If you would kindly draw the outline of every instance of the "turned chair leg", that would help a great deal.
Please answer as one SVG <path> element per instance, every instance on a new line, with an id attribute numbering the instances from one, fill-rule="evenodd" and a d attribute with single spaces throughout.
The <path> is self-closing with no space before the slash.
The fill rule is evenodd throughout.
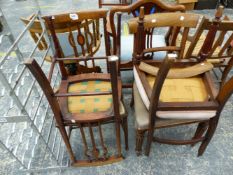
<path id="1" fill-rule="evenodd" d="M 209 125 L 208 129 L 205 135 L 205 139 L 202 142 L 199 148 L 198 152 L 198 156 L 202 156 L 208 145 L 214 134 L 217 127 L 218 121 L 218 117 L 215 117 L 211 119 L 210 118 Z"/>
<path id="2" fill-rule="evenodd" d="M 135 149 L 137 156 L 140 156 L 142 151 L 142 147 L 144 136 L 146 130 L 136 130 L 136 148 Z"/>
<path id="3" fill-rule="evenodd" d="M 207 129 L 208 127 L 208 122 L 202 122 L 198 124 L 195 134 L 192 139 L 196 139 L 201 137 Z M 194 144 L 196 143 L 192 144 L 190 145 L 192 146 L 196 145 Z"/>
<path id="4" fill-rule="evenodd" d="M 128 150 L 128 121 L 126 116 L 122 121 L 122 127 L 124 132 L 125 146 L 125 150 Z"/>

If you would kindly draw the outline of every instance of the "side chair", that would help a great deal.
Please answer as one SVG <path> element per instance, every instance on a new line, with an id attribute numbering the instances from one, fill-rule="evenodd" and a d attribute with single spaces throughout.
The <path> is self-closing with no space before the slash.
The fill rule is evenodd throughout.
<path id="1" fill-rule="evenodd" d="M 186 8 L 182 5 L 177 5 L 164 3 L 162 0 L 140 0 L 130 4 L 132 5 L 124 6 L 114 7 L 110 9 L 108 21 L 107 26 L 107 30 L 111 46 L 111 53 L 119 56 L 120 60 L 120 71 L 132 70 L 133 66 L 132 62 L 133 44 L 134 43 L 133 38 L 134 38 L 132 34 L 126 35 L 122 35 L 122 29 L 124 32 L 124 28 L 122 28 L 123 23 L 123 19 L 127 19 L 131 17 L 138 17 L 140 12 L 140 7 L 144 7 L 144 11 L 146 15 L 150 14 L 168 12 L 184 12 Z M 148 30 L 146 34 L 147 34 L 147 48 L 158 46 L 166 46 L 168 43 L 168 38 L 171 34 L 174 28 L 169 28 L 166 35 L 156 34 L 152 40 L 152 35 L 155 34 L 154 29 Z M 163 52 L 157 52 L 155 54 L 158 60 L 164 58 L 166 54 Z M 124 87 L 132 87 L 132 84 L 125 84 Z"/>
<path id="2" fill-rule="evenodd" d="M 213 69 L 213 72 L 217 79 L 217 82 L 221 83 L 221 77 L 224 69 L 233 55 L 233 22 L 229 17 L 225 16 L 221 19 L 220 27 L 219 25 L 217 28 L 217 34 L 213 37 L 214 41 L 214 44 L 208 54 L 207 61 L 212 63 L 214 65 L 215 69 Z M 212 21 L 205 19 L 200 24 L 197 29 L 193 36 L 188 36 L 188 37 L 184 53 L 184 59 L 196 58 L 199 56 L 201 48 L 202 47 L 204 42 L 207 38 L 207 33 L 211 27 L 212 23 Z M 221 17 L 217 14 L 221 14 L 224 8 L 220 6 L 217 11 L 216 15 L 215 16 L 215 20 L 216 20 Z M 176 43 L 179 44 L 180 42 L 181 35 L 178 35 Z"/>
<path id="3" fill-rule="evenodd" d="M 199 157 L 203 154 L 215 131 L 223 108 L 229 98 L 233 92 L 233 77 L 227 78 L 232 67 L 233 61 L 231 60 L 224 72 L 222 77 L 223 83 L 219 90 L 215 87 L 210 71 L 214 68 L 213 64 L 206 61 L 209 52 L 214 46 L 214 41 L 213 37 L 216 35 L 218 26 L 221 26 L 221 19 L 212 20 L 212 24 L 207 35 L 209 39 L 205 40 L 199 56 L 196 61 L 178 59 L 174 54 L 168 53 L 167 58 L 162 61 L 148 60 L 142 60 L 147 49 L 142 48 L 140 53 L 135 54 L 137 60 L 134 63 L 134 75 L 135 81 L 133 89 L 134 96 L 135 114 L 136 140 L 136 149 L 137 155 L 141 154 L 144 136 L 147 131 L 147 139 L 145 153 L 148 156 L 150 152 L 152 141 L 156 142 L 177 145 L 184 145 L 189 144 L 193 145 L 198 142 L 201 142 L 198 152 Z M 155 129 L 174 127 L 184 125 L 194 124 L 198 124 L 194 135 L 191 139 L 180 140 L 167 138 L 154 137 Z M 136 42 L 140 46 L 140 37 L 143 33 L 144 28 L 150 28 L 159 25 L 160 21 L 156 18 L 158 14 L 144 17 L 142 11 L 138 20 L 131 20 L 129 23 L 130 32 L 136 30 L 137 35 Z M 157 48 L 153 48 L 149 51 L 157 51 Z M 156 23 L 151 22 L 153 18 L 156 19 Z M 179 27 L 180 23 L 174 22 Z M 220 12 L 217 16 L 221 16 Z M 135 52 L 139 50 L 138 48 Z"/>
<path id="4" fill-rule="evenodd" d="M 37 81 L 45 95 L 54 114 L 54 117 L 58 128 L 64 141 L 66 147 L 71 161 L 71 166 L 94 166 L 112 163 L 122 160 L 123 158 L 121 146 L 121 138 L 120 125 L 123 128 L 125 141 L 125 148 L 128 149 L 127 122 L 127 111 L 126 111 L 122 100 L 121 85 L 121 81 L 117 73 L 118 56 L 108 56 L 110 57 L 95 58 L 91 57 L 87 58 L 72 58 L 71 61 L 75 60 L 80 62 L 91 61 L 89 62 L 97 61 L 100 59 L 108 62 L 110 69 L 110 73 L 103 73 L 81 74 L 73 76 L 62 77 L 62 79 L 58 91 L 54 92 L 50 84 L 52 77 L 54 64 L 57 64 L 59 61 L 70 60 L 61 58 L 52 63 L 49 72 L 49 76 L 46 76 L 42 69 L 34 59 L 30 59 L 25 62 L 25 64 Z M 74 138 L 79 140 L 83 144 L 83 148 L 78 148 L 79 153 L 75 153 L 73 144 L 72 145 L 71 132 L 75 129 L 80 129 L 80 138 Z M 108 131 L 102 129 L 103 124 L 113 124 L 112 130 L 115 132 L 109 138 L 103 135 Z M 110 152 L 107 143 L 109 143 L 109 139 L 115 142 L 113 148 L 116 147 L 115 152 Z M 83 155 L 82 157 L 80 153 L 83 150 Z"/>

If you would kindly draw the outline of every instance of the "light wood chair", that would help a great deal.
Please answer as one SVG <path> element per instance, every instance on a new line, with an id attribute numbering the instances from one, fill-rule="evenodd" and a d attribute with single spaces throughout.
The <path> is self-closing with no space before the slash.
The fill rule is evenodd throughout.
<path id="1" fill-rule="evenodd" d="M 167 4 L 160 0 L 139 0 L 128 6 L 116 7 L 111 8 L 109 13 L 109 17 L 107 25 L 107 30 L 109 34 L 111 42 L 111 53 L 120 57 L 120 71 L 132 70 L 133 66 L 132 62 L 133 44 L 133 35 L 122 35 L 122 27 L 123 21 L 122 23 L 122 18 L 129 17 L 135 17 L 139 16 L 140 7 L 144 7 L 145 14 L 150 14 L 166 12 L 175 12 L 180 11 L 184 12 L 186 8 L 182 5 L 175 5 Z M 172 28 L 170 28 L 167 33 L 166 36 L 162 35 L 155 35 L 153 40 L 151 36 L 154 30 L 147 31 L 147 47 L 158 46 L 163 46 L 167 45 L 167 41 L 170 34 L 171 34 Z M 161 51 L 160 53 L 156 53 L 158 57 L 164 57 L 164 55 Z M 132 84 L 126 84 L 125 87 L 132 87 Z"/>
<path id="2" fill-rule="evenodd" d="M 214 46 L 214 41 L 213 37 L 217 32 L 217 27 L 221 25 L 221 21 L 217 20 L 213 21 L 208 33 L 208 38 L 201 49 L 200 54 L 196 61 L 185 60 L 181 59 L 174 59 L 173 54 L 168 54 L 168 58 L 162 61 L 147 60 L 143 59 L 146 50 L 139 41 L 143 41 L 144 29 L 151 28 L 170 20 L 179 28 L 182 22 L 178 23 L 175 19 L 177 14 L 167 20 L 159 20 L 155 17 L 159 15 L 157 14 L 144 18 L 142 11 L 138 21 L 132 20 L 129 24 L 130 31 L 136 31 L 137 36 L 135 43 L 137 45 L 135 51 L 136 61 L 134 61 L 134 75 L 135 81 L 133 89 L 134 96 L 135 114 L 136 140 L 136 151 L 139 156 L 142 150 L 142 145 L 145 133 L 148 132 L 145 154 L 148 156 L 150 152 L 152 141 L 161 143 L 178 145 L 187 144 L 193 145 L 198 142 L 201 142 L 198 152 L 199 156 L 203 154 L 216 129 L 221 112 L 226 102 L 233 92 L 233 76 L 227 81 L 227 76 L 232 68 L 233 60 L 230 61 L 222 76 L 223 83 L 219 90 L 215 86 L 213 79 L 210 73 L 214 66 L 210 63 L 206 61 L 209 52 Z M 180 140 L 154 137 L 154 129 L 166 128 L 184 125 L 194 124 L 198 124 L 196 131 L 192 139 L 186 140 Z M 152 48 L 149 51 L 157 51 L 162 49 Z M 183 16 L 182 21 L 188 25 L 184 20 L 187 16 Z M 173 58 L 174 64 L 169 60 Z M 156 19 L 156 22 L 152 22 L 152 19 Z"/>
<path id="3" fill-rule="evenodd" d="M 122 126 L 124 132 L 125 144 L 126 149 L 128 149 L 127 122 L 127 111 L 126 111 L 122 100 L 121 85 L 121 81 L 117 74 L 118 57 L 114 56 L 109 57 L 93 58 L 94 57 L 84 58 L 74 58 L 70 59 L 80 62 L 104 60 L 109 63 L 110 73 L 103 73 L 81 74 L 73 76 L 63 76 L 58 91 L 55 93 L 50 84 L 52 77 L 54 67 L 59 61 L 70 60 L 60 58 L 51 64 L 49 74 L 47 77 L 41 68 L 34 59 L 30 59 L 25 62 L 25 64 L 30 71 L 32 73 L 42 89 L 49 103 L 54 115 L 58 128 L 65 143 L 71 162 L 71 166 L 94 166 L 107 164 L 119 161 L 123 159 L 120 135 L 120 126 Z M 70 137 L 72 129 L 79 129 L 81 134 L 80 140 L 84 147 L 75 150 L 83 150 L 84 157 L 79 153 L 74 153 L 74 147 L 72 149 Z M 109 124 L 113 122 L 113 128 L 115 135 L 111 135 L 110 138 L 104 136 L 104 132 L 102 128 L 103 124 Z M 104 138 L 117 143 L 112 147 L 116 146 L 116 150 L 114 153 L 110 152 L 105 141 Z M 90 137 L 87 137 L 86 131 L 89 131 Z M 96 132 L 93 132 L 94 128 L 97 128 Z M 98 137 L 100 141 L 96 141 Z M 74 156 L 79 155 L 80 157 Z"/>

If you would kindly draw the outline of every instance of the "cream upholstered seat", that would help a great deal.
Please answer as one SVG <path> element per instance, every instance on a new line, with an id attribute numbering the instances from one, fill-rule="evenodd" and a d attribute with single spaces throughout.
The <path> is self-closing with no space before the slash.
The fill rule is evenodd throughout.
<path id="1" fill-rule="evenodd" d="M 149 112 L 143 102 L 140 95 L 136 85 L 134 82 L 133 91 L 134 95 L 135 115 L 135 127 L 139 130 L 144 130 L 148 129 L 149 121 Z M 172 126 L 173 125 L 177 123 L 181 124 L 182 122 L 185 123 L 189 122 L 191 123 L 196 121 L 198 120 L 192 119 L 172 119 L 158 118 L 155 123 L 155 127 L 158 128 L 162 128 L 163 126 L 167 126 L 168 124 Z M 172 110 L 170 114 L 175 113 Z M 186 113 L 185 115 L 187 116 Z M 161 114 L 160 116 L 162 116 Z"/>
<path id="2" fill-rule="evenodd" d="M 196 77 L 184 78 L 173 78 L 171 79 L 167 78 L 164 83 L 161 91 L 160 98 L 160 102 L 202 102 L 207 101 L 209 97 L 203 81 L 201 77 L 195 76 Z M 206 110 L 204 111 L 197 110 L 193 111 L 157 111 L 156 116 L 160 118 L 169 119 L 199 119 L 197 120 L 204 119 L 208 119 L 213 117 L 217 114 L 215 110 Z M 138 98 L 140 98 L 145 109 L 145 111 L 141 114 L 144 114 L 144 117 L 136 113 L 136 122 L 139 127 L 146 127 L 145 123 L 149 124 L 149 116 L 148 109 L 149 111 L 150 102 L 147 95 L 143 85 L 140 79 L 136 69 L 134 68 L 135 85 L 134 90 L 135 94 L 139 93 L 139 96 L 134 96 L 135 101 L 138 101 Z M 155 76 L 147 75 L 146 79 L 152 89 L 154 82 L 156 78 Z M 136 107 L 137 110 L 143 107 Z M 137 90 L 136 92 L 135 87 Z"/>
<path id="3" fill-rule="evenodd" d="M 134 39 L 133 35 L 125 35 L 121 36 L 121 61 L 131 61 L 132 59 L 133 47 Z M 152 47 L 161 47 L 166 46 L 165 37 L 162 35 L 153 35 L 152 43 Z M 161 51 L 159 52 L 155 52 L 153 58 L 153 59 L 160 60 L 164 59 L 166 56 L 166 51 Z"/>

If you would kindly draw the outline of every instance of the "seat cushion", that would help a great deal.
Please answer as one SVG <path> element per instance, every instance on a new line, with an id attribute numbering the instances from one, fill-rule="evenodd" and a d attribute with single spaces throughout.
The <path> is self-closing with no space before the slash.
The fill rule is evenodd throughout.
<path id="1" fill-rule="evenodd" d="M 156 118 L 155 127 L 160 128 L 158 127 L 163 127 L 175 124 L 190 123 L 195 122 L 209 118 L 215 116 L 216 111 L 159 111 L 155 114 L 160 118 Z M 135 83 L 134 84 L 133 89 L 135 108 L 135 128 L 141 130 L 148 129 L 149 121 L 149 113 L 146 107 L 143 102 L 138 89 Z"/>
<path id="2" fill-rule="evenodd" d="M 129 35 L 125 36 L 121 36 L 121 60 L 124 61 L 130 61 L 132 60 L 134 37 L 133 35 Z M 153 47 L 161 47 L 166 46 L 166 44 L 165 39 L 163 35 L 153 35 L 152 46 Z M 155 52 L 154 55 L 154 59 L 158 59 L 159 60 L 164 59 L 166 56 L 166 51 L 161 51 L 159 52 Z"/>
<path id="3" fill-rule="evenodd" d="M 68 97 L 68 111 L 71 113 L 85 113 L 100 112 L 109 111 L 113 104 L 112 101 L 112 95 L 96 95 L 94 96 L 78 96 Z M 111 83 L 107 81 L 101 81 L 97 80 L 99 81 L 85 81 L 77 83 L 71 84 L 68 89 L 69 94 L 70 93 L 75 92 L 85 93 L 92 92 L 104 92 L 111 91 Z M 121 101 L 120 106 L 120 114 L 124 114 L 125 112 L 124 106 L 123 105 Z"/>
<path id="4" fill-rule="evenodd" d="M 166 79 L 163 85 L 160 96 L 160 101 L 165 102 L 202 102 L 208 99 L 208 95 L 203 81 L 201 77 L 195 76 L 197 77 L 187 78 Z M 149 109 L 149 107 L 150 103 L 145 90 L 137 72 L 137 71 L 134 67 L 134 74 L 135 82 L 140 93 L 140 95 L 147 109 Z M 154 82 L 156 78 L 155 76 L 147 75 L 147 80 L 149 83 L 151 88 L 153 88 Z"/>

